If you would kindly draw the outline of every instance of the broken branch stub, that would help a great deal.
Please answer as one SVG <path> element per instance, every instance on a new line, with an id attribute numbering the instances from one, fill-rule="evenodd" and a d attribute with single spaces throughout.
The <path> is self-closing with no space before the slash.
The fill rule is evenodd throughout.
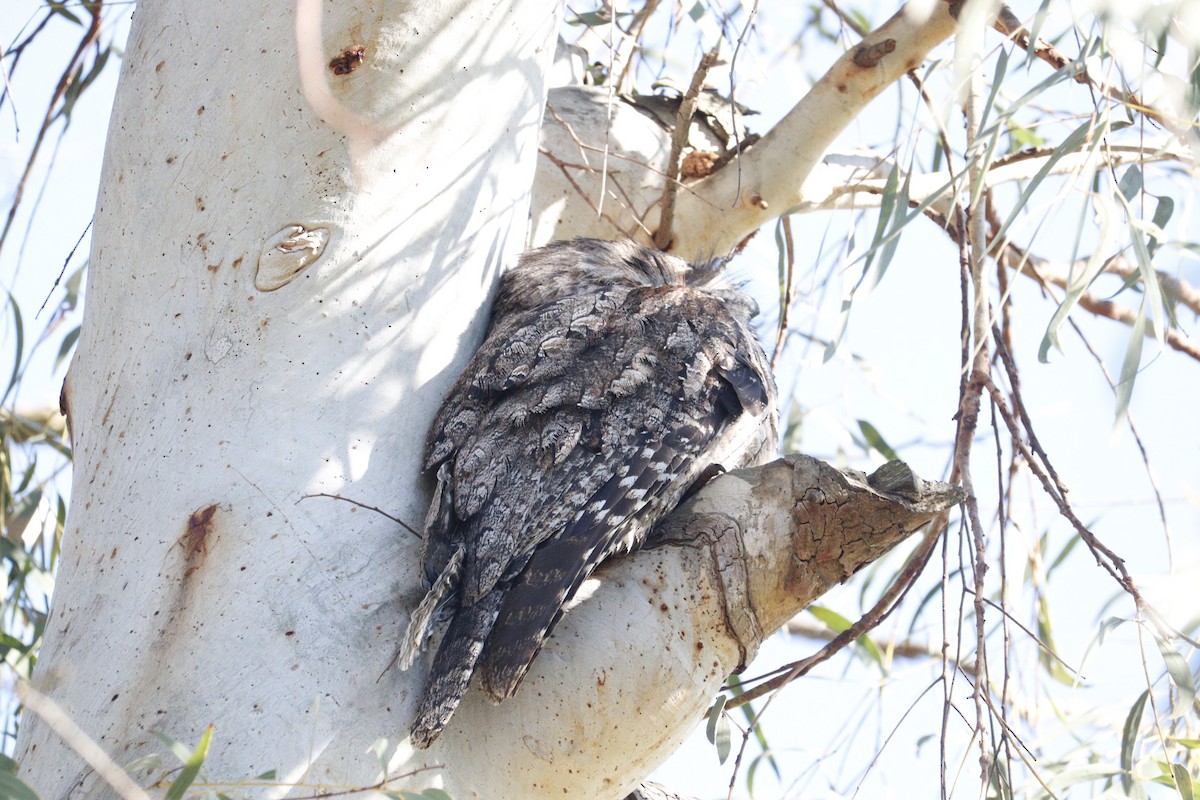
<path id="1" fill-rule="evenodd" d="M 840 470 L 806 455 L 794 454 L 760 467 L 735 471 L 714 480 L 657 527 L 652 547 L 668 545 L 707 548 L 713 581 L 720 588 L 728 634 L 736 641 L 741 668 L 752 658 L 760 642 L 806 606 L 927 524 L 936 514 L 960 502 L 964 494 L 959 486 L 919 478 L 904 462 L 891 461 L 868 476 L 855 470 Z"/>

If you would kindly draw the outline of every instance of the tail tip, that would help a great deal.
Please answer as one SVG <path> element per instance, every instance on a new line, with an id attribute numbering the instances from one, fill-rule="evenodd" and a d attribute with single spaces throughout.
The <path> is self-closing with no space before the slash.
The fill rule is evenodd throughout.
<path id="1" fill-rule="evenodd" d="M 415 749 L 424 750 L 428 749 L 433 742 L 437 739 L 441 732 L 443 726 L 438 724 L 430 724 L 428 720 L 419 719 L 414 724 L 410 732 L 410 742 Z"/>

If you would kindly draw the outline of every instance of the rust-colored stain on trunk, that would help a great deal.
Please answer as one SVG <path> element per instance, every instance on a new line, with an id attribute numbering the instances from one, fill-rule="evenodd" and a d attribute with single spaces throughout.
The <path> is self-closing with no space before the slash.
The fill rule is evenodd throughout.
<path id="1" fill-rule="evenodd" d="M 332 73 L 339 76 L 349 74 L 359 67 L 363 63 L 365 56 L 365 48 L 362 46 L 347 47 L 339 56 L 334 58 L 329 62 L 328 66 Z"/>
<path id="2" fill-rule="evenodd" d="M 213 520 L 219 505 L 213 503 L 197 510 L 190 515 L 187 524 L 187 529 L 177 542 L 184 548 L 184 558 L 186 567 L 184 573 L 185 579 L 202 566 L 203 559 L 207 554 L 208 542 L 214 528 Z"/>

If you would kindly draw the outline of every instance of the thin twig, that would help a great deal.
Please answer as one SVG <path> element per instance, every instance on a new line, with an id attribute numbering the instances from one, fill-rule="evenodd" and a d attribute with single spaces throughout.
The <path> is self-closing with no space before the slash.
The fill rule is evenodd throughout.
<path id="1" fill-rule="evenodd" d="M 673 183 L 690 193 L 690 189 L 644 161 L 616 152 L 607 155 L 604 148 L 584 143 L 570 123 L 561 117 L 551 104 L 547 103 L 546 110 L 564 130 L 577 148 L 584 164 L 576 164 L 560 159 L 545 148 L 538 150 L 545 158 L 557 167 L 576 192 L 596 213 L 598 218 L 608 222 L 616 230 L 631 238 L 636 239 L 632 231 L 623 229 L 613 218 L 603 211 L 603 202 L 597 205 L 569 172 L 568 168 L 601 175 L 600 192 L 602 201 L 607 189 L 607 181 L 610 177 L 606 167 L 600 171 L 588 162 L 587 152 L 599 153 L 607 159 L 608 155 L 614 159 L 624 161 L 656 174 L 664 179 L 664 183 Z M 644 222 L 646 214 L 638 210 L 628 192 L 619 181 L 612 179 L 612 183 L 621 194 L 621 198 L 608 192 L 629 214 L 638 228 L 645 236 L 645 241 L 652 241 L 654 236 Z"/>
<path id="2" fill-rule="evenodd" d="M 61 282 L 69 265 L 77 250 L 86 235 L 91 228 L 94 221 L 94 215 L 90 219 L 84 230 L 68 254 L 58 275 L 38 311 L 35 315 L 35 319 L 39 317 Z"/>
<path id="3" fill-rule="evenodd" d="M 992 244 L 992 255 L 1007 264 L 1009 268 L 1035 281 L 1044 287 L 1052 285 L 1065 290 L 1070 282 L 1065 271 L 1052 269 L 1049 261 L 1028 252 L 1010 242 L 1006 241 L 1000 245 Z M 1087 291 L 1079 295 L 1076 305 L 1098 317 L 1102 317 L 1132 327 L 1138 317 L 1136 312 L 1111 300 L 1102 300 Z M 1200 314 L 1200 293 L 1188 282 L 1157 271 L 1165 295 Z M 1200 362 L 1200 342 L 1175 328 L 1167 328 L 1164 332 L 1164 341 L 1171 348 Z M 931 207 L 926 207 L 922 213 L 932 221 L 957 244 L 960 238 L 953 225 L 948 225 L 946 217 Z M 1129 279 L 1138 268 L 1130 265 L 1122 259 L 1116 258 L 1112 262 L 1112 274 Z M 915 208 L 920 204 L 917 200 L 910 199 L 910 207 Z M 863 187 L 861 191 L 876 192 L 875 187 Z M 1147 328 L 1146 337 L 1154 336 L 1153 330 Z M 1087 259 L 1080 259 L 1078 263 L 1086 263 Z"/>
<path id="4" fill-rule="evenodd" d="M 1038 770 L 1036 757 L 1010 727 L 1005 718 L 993 704 L 991 698 L 987 693 L 983 691 L 984 701 L 992 712 L 992 718 L 1000 722 L 1002 734 L 1005 739 L 1009 739 L 1018 745 L 1017 751 L 1018 755 L 1030 773 L 1052 800 L 1060 800 L 1058 796 L 1042 777 Z M 976 692 L 980 691 L 978 687 L 974 687 Z"/>
<path id="5" fill-rule="evenodd" d="M 5 99 L 9 99 L 13 109 L 14 127 L 14 138 L 19 140 L 19 133 L 20 129 L 17 112 L 10 82 L 25 48 L 36 38 L 54 16 L 54 12 L 47 7 L 44 16 L 31 32 L 18 44 L 4 52 L 0 61 L 0 71 L 4 78 L 4 88 L 0 95 L 0 106 L 2 106 Z M 3 64 L 3 60 L 11 58 L 11 63 L 7 68 Z"/>
<path id="6" fill-rule="evenodd" d="M 991 427 L 993 431 L 996 461 L 998 538 L 999 542 L 1000 608 L 1002 619 L 1002 675 L 1000 707 L 1006 710 L 1010 707 L 1010 661 L 1012 642 L 1009 611 L 1007 606 L 1008 590 L 1007 563 L 1007 536 L 1008 518 L 1006 502 L 1009 496 L 1005 483 L 1005 474 L 999 426 L 996 419 L 996 411 L 994 403 L 991 408 Z M 997 273 L 1005 277 L 999 280 L 1001 315 L 1000 326 L 1005 337 L 1010 335 L 1010 300 L 1006 288 L 1007 268 L 997 263 Z M 1007 739 L 1001 739 L 1004 750 L 1007 776 L 1012 776 L 1012 753 Z M 990 222 L 993 214 L 990 189 L 987 194 L 988 203 L 986 210 Z M 1011 482 L 1015 453 L 1010 449 L 1010 462 L 1009 478 Z M 1058 657 L 1053 651 L 1046 648 L 1052 657 Z"/>
<path id="7" fill-rule="evenodd" d="M 1005 242 L 1002 249 L 1007 252 L 1012 268 L 1043 284 L 1051 284 L 1063 289 L 1067 289 L 1069 282 L 1068 276 L 1061 271 L 1052 271 L 1047 261 L 1028 253 L 1010 242 Z M 1137 319 L 1137 312 L 1109 300 L 1102 300 L 1088 292 L 1082 292 L 1077 299 L 1077 305 L 1096 316 L 1107 318 L 1132 327 Z M 1163 284 L 1164 293 L 1200 314 L 1200 296 L 1191 285 L 1172 276 L 1165 276 L 1170 279 Z M 1200 343 L 1174 327 L 1164 330 L 1164 341 L 1173 349 L 1200 361 Z M 1110 272 L 1127 279 L 1132 277 L 1137 268 L 1114 258 Z M 1148 326 L 1146 336 L 1154 336 L 1153 331 Z M 1160 281 L 1165 275 L 1160 271 Z"/>
<path id="8" fill-rule="evenodd" d="M 44 142 L 50 126 L 58 116 L 59 104 L 75 77 L 82 68 L 82 58 L 87 49 L 98 41 L 102 29 L 101 20 L 103 3 L 97 2 L 86 7 L 91 16 L 91 20 L 61 76 L 52 95 L 21 176 L 13 193 L 13 197 L 3 228 L 0 232 L 0 250 L 2 250 L 13 223 L 27 184 L 41 147 Z"/>
<path id="9" fill-rule="evenodd" d="M 322 800 L 354 794 L 360 794 L 376 792 L 387 788 L 398 781 L 406 780 L 423 772 L 445 769 L 443 763 L 415 768 L 380 780 L 370 785 L 360 786 L 333 787 L 326 784 L 276 781 L 246 781 L 231 783 L 197 781 L 191 785 L 199 789 L 205 789 L 217 791 L 223 790 L 251 788 L 285 788 L 291 790 L 304 788 L 318 790 L 308 794 L 298 795 L 288 795 L 289 800 Z M 390 797 L 394 792 L 386 792 Z"/>
<path id="10" fill-rule="evenodd" d="M 1174 559 L 1173 538 L 1171 534 L 1165 509 L 1165 503 L 1149 459 L 1147 450 L 1133 418 L 1132 411 L 1127 407 L 1124 414 L 1126 422 L 1137 446 L 1150 484 L 1154 495 L 1167 543 L 1168 572 L 1173 571 Z M 1075 321 L 1068 319 L 1069 323 L 1079 337 L 1085 348 L 1096 362 L 1111 389 L 1115 394 L 1117 385 L 1103 360 L 1091 345 Z"/>
<path id="11" fill-rule="evenodd" d="M 544 149 L 539 149 L 539 153 L 560 170 L 564 178 L 571 186 L 582 200 L 596 213 L 598 218 L 608 222 L 615 230 L 623 233 L 631 238 L 630 232 L 621 228 L 617 220 L 612 217 L 593 202 L 584 189 L 569 172 L 569 168 L 592 171 L 591 165 L 583 164 L 573 164 L 562 160 L 555 156 L 549 151 Z M 625 210 L 629 212 L 634 221 L 648 237 L 652 236 L 649 229 L 644 225 L 638 212 L 626 202 L 615 196 Z M 613 181 L 614 185 L 621 188 L 617 182 Z"/>
<path id="12" fill-rule="evenodd" d="M 662 196 L 659 226 L 654 235 L 654 244 L 659 249 L 665 251 L 669 248 L 673 237 L 672 233 L 675 204 L 679 184 L 678 181 L 682 152 L 688 141 L 692 119 L 700 92 L 708 72 L 716 63 L 719 53 L 719 43 L 702 57 L 693 75 L 691 83 L 680 103 L 672 136 L 670 154 L 668 159 L 666 173 L 669 179 L 665 183 Z"/>
<path id="13" fill-rule="evenodd" d="M 623 90 L 624 84 L 632 67 L 635 53 L 644 31 L 646 25 L 662 0 L 647 0 L 642 9 L 636 12 L 630 23 L 628 37 L 633 43 L 629 53 L 625 58 L 618 78 L 615 83 L 616 91 L 620 94 Z M 608 79 L 611 83 L 612 77 L 611 72 Z"/>
<path id="14" fill-rule="evenodd" d="M 960 273 L 962 285 L 961 353 L 962 367 L 958 421 L 953 461 L 954 470 L 966 493 L 964 516 L 974 544 L 972 555 L 975 594 L 976 661 L 973 680 L 976 686 L 987 685 L 985 619 L 982 601 L 986 568 L 986 546 L 970 464 L 970 455 L 980 412 L 982 388 L 989 369 L 987 340 L 990 316 L 986 285 L 983 275 L 983 261 L 986 253 L 985 216 L 977 206 L 965 212 L 958 206 L 955 210 L 955 227 L 958 237 Z M 967 148 L 976 146 L 981 112 L 980 106 L 982 93 L 976 76 L 972 81 L 966 104 Z M 975 718 L 974 729 L 980 740 L 981 783 L 987 786 L 988 760 L 984 735 L 985 721 L 983 701 L 978 690 L 974 694 Z M 983 170 L 980 159 L 968 160 L 968 192 L 977 204 L 984 202 L 982 190 Z M 960 647 L 963 636 L 956 637 Z"/>
<path id="15" fill-rule="evenodd" d="M 1047 495 L 1053 500 L 1062 516 L 1069 521 L 1096 558 L 1097 564 L 1107 571 L 1134 600 L 1139 611 L 1145 608 L 1144 600 L 1124 565 L 1124 561 L 1105 545 L 1079 520 L 1070 504 L 1058 490 L 1047 471 L 1034 456 L 1021 437 L 1021 430 L 1016 418 L 1008 408 L 998 387 L 988 378 L 986 385 L 1012 435 L 1014 443 L 1021 451 L 1030 469 L 1042 484 Z"/>
<path id="16" fill-rule="evenodd" d="M 1000 331 L 993 324 L 993 335 L 996 339 L 997 352 L 1003 365 L 1010 384 L 1014 408 L 1017 412 L 1025 429 L 1025 434 L 1031 448 L 1039 457 L 1059 493 L 1065 496 L 1068 491 L 1050 462 L 1048 455 L 1042 447 L 1033 430 L 1033 426 L 1023 402 L 1019 387 L 1019 372 L 1010 351 L 1004 344 L 1000 336 Z"/>
<path id="17" fill-rule="evenodd" d="M 388 519 L 396 523 L 418 538 L 423 538 L 422 534 L 411 526 L 398 518 L 389 514 L 378 507 L 369 505 L 338 494 L 334 494 L 322 492 L 302 495 L 300 500 L 318 497 L 322 497 L 344 501 L 353 505 L 375 512 Z"/>

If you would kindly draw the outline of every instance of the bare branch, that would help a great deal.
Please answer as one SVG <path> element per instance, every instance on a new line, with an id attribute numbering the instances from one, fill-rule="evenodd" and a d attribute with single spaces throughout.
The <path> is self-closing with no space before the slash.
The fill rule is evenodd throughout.
<path id="1" fill-rule="evenodd" d="M 1070 281 L 1070 276 L 1079 272 L 1088 262 L 1088 258 L 1081 258 L 1071 264 L 1059 265 L 1047 259 L 1032 255 L 1017 248 L 1012 248 L 1021 257 L 1036 268 L 1038 278 L 1044 282 L 1066 289 Z M 1161 270 L 1156 270 L 1156 274 L 1162 288 L 1164 296 L 1172 302 L 1187 308 L 1195 314 L 1200 315 L 1200 292 L 1188 282 Z M 1117 276 L 1126 281 L 1136 278 L 1139 273 L 1139 267 L 1120 254 L 1106 262 L 1103 272 Z M 1014 269 L 1020 269 L 1022 265 L 1020 260 L 1010 261 L 1009 266 Z"/>

